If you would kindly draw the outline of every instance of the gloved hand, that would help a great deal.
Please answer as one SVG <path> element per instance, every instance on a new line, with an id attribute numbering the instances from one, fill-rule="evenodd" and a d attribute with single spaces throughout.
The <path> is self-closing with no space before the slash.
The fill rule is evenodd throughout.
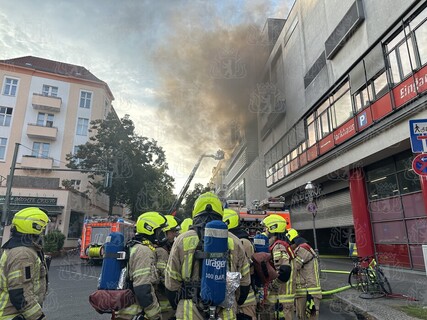
<path id="1" fill-rule="evenodd" d="M 287 265 L 281 265 L 278 272 L 279 274 L 278 279 L 282 282 L 286 282 L 289 280 L 291 273 L 292 269 L 291 266 Z"/>

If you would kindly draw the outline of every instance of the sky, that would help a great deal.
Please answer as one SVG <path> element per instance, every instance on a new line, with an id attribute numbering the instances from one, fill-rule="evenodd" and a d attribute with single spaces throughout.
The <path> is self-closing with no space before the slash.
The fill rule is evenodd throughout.
<path id="1" fill-rule="evenodd" d="M 263 64 L 267 45 L 260 36 L 267 18 L 286 18 L 295 0 L 90 0 L 20 0 L 15 2 L 0 0 L 0 59 L 9 59 L 28 55 L 83 66 L 96 76 L 108 84 L 115 98 L 113 105 L 120 118 L 129 113 L 138 134 L 155 140 L 165 151 L 170 174 L 175 180 L 175 192 L 179 193 L 201 154 L 214 154 L 220 148 L 229 156 L 236 141 L 232 136 L 232 127 L 244 126 L 248 109 L 248 100 Z M 204 158 L 191 186 L 195 183 L 206 184 L 217 161 L 212 158 Z"/>

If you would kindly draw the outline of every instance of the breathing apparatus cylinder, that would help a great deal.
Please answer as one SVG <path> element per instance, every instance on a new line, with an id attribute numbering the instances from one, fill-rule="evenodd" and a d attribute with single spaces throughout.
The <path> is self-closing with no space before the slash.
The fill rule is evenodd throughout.
<path id="1" fill-rule="evenodd" d="M 226 292 L 227 257 L 228 241 L 228 230 L 227 226 L 223 221 L 215 220 L 206 224 L 204 238 L 204 252 L 206 255 L 202 262 L 201 287 L 201 291 L 200 293 L 202 301 L 212 306 L 217 306 L 223 302 L 225 298 Z"/>
<path id="2" fill-rule="evenodd" d="M 112 232 L 106 239 L 104 246 L 104 250 L 102 267 L 98 289 L 107 290 L 113 290 L 117 289 L 120 276 L 122 268 L 125 267 L 125 246 L 124 237 L 123 233 L 119 232 Z"/>
<path id="3" fill-rule="evenodd" d="M 253 241 L 254 245 L 254 251 L 257 252 L 269 252 L 269 240 L 267 236 L 263 234 L 256 234 Z"/>

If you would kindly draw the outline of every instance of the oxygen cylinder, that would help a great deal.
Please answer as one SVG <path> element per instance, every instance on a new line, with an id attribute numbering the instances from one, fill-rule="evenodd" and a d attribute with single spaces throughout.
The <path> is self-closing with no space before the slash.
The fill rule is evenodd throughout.
<path id="1" fill-rule="evenodd" d="M 253 241 L 254 245 L 254 251 L 257 252 L 269 252 L 269 241 L 268 237 L 264 234 L 256 234 Z"/>
<path id="2" fill-rule="evenodd" d="M 123 233 L 119 232 L 112 232 L 106 239 L 104 246 L 104 250 L 102 268 L 99 282 L 98 289 L 107 290 L 113 290 L 117 289 L 120 276 L 122 268 L 125 267 L 125 246 L 124 237 Z"/>
<path id="3" fill-rule="evenodd" d="M 223 302 L 225 298 L 226 292 L 227 257 L 228 243 L 228 230 L 227 226 L 223 221 L 215 220 L 206 224 L 204 238 L 204 253 L 208 256 L 202 260 L 201 289 L 201 293 L 200 293 L 202 301 L 212 306 L 217 306 Z"/>

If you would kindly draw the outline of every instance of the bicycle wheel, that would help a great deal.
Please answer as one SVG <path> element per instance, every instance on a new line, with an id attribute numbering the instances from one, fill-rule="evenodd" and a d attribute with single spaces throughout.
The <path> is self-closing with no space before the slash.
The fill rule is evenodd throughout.
<path id="1" fill-rule="evenodd" d="M 364 270 L 360 270 L 359 277 L 358 279 L 360 288 L 363 293 L 368 293 L 370 288 L 370 280 L 368 273 L 366 269 L 362 269 Z"/>
<path id="2" fill-rule="evenodd" d="M 354 267 L 350 272 L 348 278 L 348 283 L 352 288 L 356 288 L 356 279 L 355 281 L 356 271 Z"/>
<path id="3" fill-rule="evenodd" d="M 377 281 L 380 286 L 382 290 L 385 294 L 392 294 L 392 290 L 390 284 L 388 280 L 381 269 L 378 268 L 376 271 L 377 277 Z"/>

